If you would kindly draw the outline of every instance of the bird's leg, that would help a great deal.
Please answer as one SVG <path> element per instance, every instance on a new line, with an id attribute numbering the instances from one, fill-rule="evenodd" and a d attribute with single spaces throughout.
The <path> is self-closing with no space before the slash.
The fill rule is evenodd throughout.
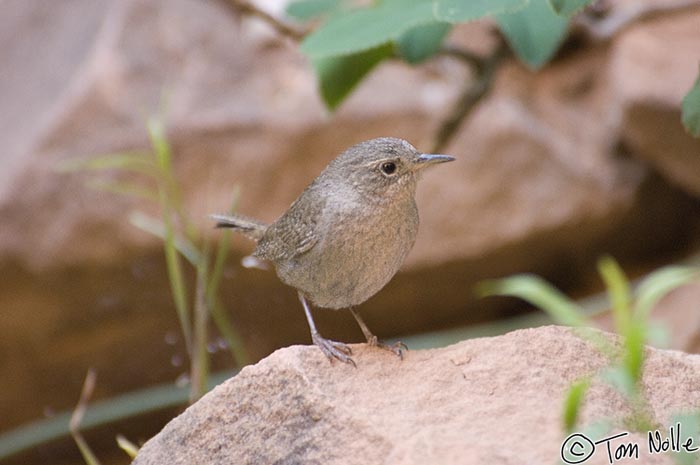
<path id="1" fill-rule="evenodd" d="M 379 340 L 369 329 L 356 310 L 351 307 L 350 310 L 365 336 L 369 345 L 372 346 L 376 346 L 391 351 L 402 359 L 403 359 L 403 352 L 409 349 L 407 347 L 403 342 L 397 342 L 393 344 L 387 344 Z"/>
<path id="2" fill-rule="evenodd" d="M 298 295 L 304 309 L 311 333 L 313 343 L 320 348 L 323 353 L 332 361 L 334 358 L 345 363 L 348 363 L 356 366 L 354 361 L 350 356 L 352 352 L 351 348 L 344 343 L 323 338 L 317 331 L 309 306 L 303 294 L 299 291 Z"/>

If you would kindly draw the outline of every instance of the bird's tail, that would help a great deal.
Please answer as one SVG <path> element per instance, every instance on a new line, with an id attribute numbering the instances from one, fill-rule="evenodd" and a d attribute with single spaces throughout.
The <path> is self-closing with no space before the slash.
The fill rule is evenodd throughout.
<path id="1" fill-rule="evenodd" d="M 216 228 L 231 228 L 235 231 L 240 233 L 256 241 L 260 239 L 267 229 L 268 225 L 257 220 L 240 215 L 216 215 L 209 215 L 212 219 L 216 220 Z"/>

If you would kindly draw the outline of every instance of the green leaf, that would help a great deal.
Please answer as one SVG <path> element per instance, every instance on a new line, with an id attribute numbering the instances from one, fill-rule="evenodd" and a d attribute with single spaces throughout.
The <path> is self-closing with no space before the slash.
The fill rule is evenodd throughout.
<path id="1" fill-rule="evenodd" d="M 471 21 L 487 16 L 516 11 L 526 6 L 529 1 L 537 1 L 535 0 L 435 0 L 435 15 L 438 20 L 456 23 Z"/>
<path id="2" fill-rule="evenodd" d="M 163 222 L 159 219 L 153 218 L 139 212 L 134 212 L 129 215 L 129 220 L 132 225 L 164 241 L 166 240 L 166 231 Z M 175 236 L 174 241 L 175 247 L 180 254 L 187 259 L 187 260 L 194 268 L 202 261 L 202 255 L 195 245 L 186 239 L 180 236 Z"/>
<path id="3" fill-rule="evenodd" d="M 286 11 L 287 15 L 302 21 L 308 20 L 326 14 L 336 11 L 341 3 L 341 0 L 298 0 L 288 4 Z"/>
<path id="4" fill-rule="evenodd" d="M 76 158 L 64 160 L 57 165 L 57 170 L 65 172 L 88 170 L 98 170 L 96 171 L 115 169 L 121 169 L 145 174 L 153 176 L 157 174 L 156 167 L 149 157 L 147 152 L 128 152 L 107 154 L 86 158 Z"/>
<path id="5" fill-rule="evenodd" d="M 618 334 L 625 335 L 630 324 L 631 318 L 631 295 L 628 281 L 622 270 L 616 261 L 612 258 L 607 256 L 600 259 L 598 263 L 599 272 L 604 280 L 612 307 L 613 316 L 615 320 L 616 328 Z"/>
<path id="6" fill-rule="evenodd" d="M 122 435 L 120 434 L 116 436 L 116 440 L 118 445 L 131 459 L 135 458 L 139 451 L 139 447 Z"/>
<path id="7" fill-rule="evenodd" d="M 219 287 L 223 276 L 224 268 L 228 255 L 230 244 L 230 229 L 224 229 L 217 246 L 211 275 L 206 290 L 208 300 L 212 300 L 218 293 Z M 240 186 L 235 186 L 232 193 L 231 202 L 228 211 L 229 214 L 233 214 L 237 207 L 240 196 Z"/>
<path id="8" fill-rule="evenodd" d="M 642 370 L 644 359 L 644 347 L 646 339 L 646 322 L 635 321 L 628 329 L 624 336 L 624 348 L 623 365 L 629 376 L 635 383 L 641 380 Z"/>
<path id="9" fill-rule="evenodd" d="M 161 174 L 164 180 L 159 187 L 159 197 L 164 230 L 163 241 L 166 263 L 171 290 L 177 313 L 187 349 L 188 354 L 192 354 L 192 328 L 188 305 L 187 289 L 184 279 L 184 273 L 177 249 L 175 235 L 175 227 L 173 223 L 173 216 L 180 204 L 177 186 L 172 177 L 172 160 L 170 147 L 165 136 L 165 129 L 160 119 L 151 118 L 148 123 L 148 130 L 151 144 L 155 154 Z"/>
<path id="10" fill-rule="evenodd" d="M 563 417 L 565 430 L 570 433 L 577 424 L 581 407 L 586 393 L 590 386 L 590 380 L 586 378 L 573 383 L 569 388 L 565 401 L 564 412 Z"/>
<path id="11" fill-rule="evenodd" d="M 511 47 L 522 61 L 531 69 L 536 70 L 540 68 L 552 58 L 565 38 L 569 20 L 556 14 L 546 0 L 531 0 L 527 7 L 514 13 L 497 15 L 496 20 Z"/>
<path id="12" fill-rule="evenodd" d="M 594 1 L 592 0 L 548 0 L 552 8 L 558 15 L 563 16 L 569 18 L 582 9 Z"/>
<path id="13" fill-rule="evenodd" d="M 558 323 L 571 326 L 582 326 L 586 324 L 585 318 L 581 315 L 582 309 L 574 302 L 544 280 L 536 276 L 524 274 L 526 275 L 518 275 L 499 280 L 484 281 L 478 284 L 477 291 L 481 296 L 494 295 L 514 296 L 523 299 L 545 311 Z"/>
<path id="14" fill-rule="evenodd" d="M 147 127 L 151 143 L 159 165 L 165 171 L 171 172 L 171 152 L 165 133 L 165 127 L 160 119 L 153 117 L 148 120 Z"/>
<path id="15" fill-rule="evenodd" d="M 212 318 L 223 338 L 225 339 L 229 349 L 239 366 L 249 363 L 250 359 L 246 348 L 242 338 L 229 318 L 220 300 L 218 294 L 230 245 L 231 230 L 225 230 L 219 240 L 211 273 L 207 285 L 206 293 L 207 305 L 210 310 Z M 240 190 L 237 186 L 234 190 L 230 207 L 228 212 L 233 214 L 238 203 L 239 194 Z"/>
<path id="16" fill-rule="evenodd" d="M 438 52 L 444 39 L 451 29 L 451 25 L 447 23 L 431 23 L 411 29 L 397 39 L 397 51 L 402 58 L 409 63 L 416 64 L 421 62 L 429 58 Z"/>
<path id="17" fill-rule="evenodd" d="M 380 62 L 393 54 L 393 48 L 390 43 L 386 45 L 351 55 L 345 56 L 321 58 L 312 61 L 316 72 L 322 98 L 330 111 L 336 109 L 362 79 Z"/>
<path id="18" fill-rule="evenodd" d="M 333 17 L 311 34 L 305 38 L 300 47 L 302 52 L 313 59 L 342 55 L 353 54 L 379 46 L 397 38 L 406 31 L 418 25 L 434 22 L 435 18 L 433 12 L 433 0 L 386 0 L 370 8 L 360 8 Z"/>
<path id="19" fill-rule="evenodd" d="M 675 266 L 669 266 L 655 271 L 646 277 L 639 285 L 637 289 L 637 296 L 635 308 L 635 315 L 640 319 L 646 319 L 651 311 L 660 300 L 667 294 L 676 288 L 683 285 L 696 280 L 700 280 L 700 271 L 697 267 Z"/>
<path id="20" fill-rule="evenodd" d="M 682 101 L 682 122 L 687 131 L 694 137 L 700 137 L 700 75 L 691 89 Z"/>
<path id="21" fill-rule="evenodd" d="M 158 195 L 154 190 L 141 186 L 123 182 L 111 182 L 99 180 L 90 180 L 86 182 L 86 186 L 92 189 L 108 192 L 116 194 L 135 197 L 153 201 L 158 201 Z"/>

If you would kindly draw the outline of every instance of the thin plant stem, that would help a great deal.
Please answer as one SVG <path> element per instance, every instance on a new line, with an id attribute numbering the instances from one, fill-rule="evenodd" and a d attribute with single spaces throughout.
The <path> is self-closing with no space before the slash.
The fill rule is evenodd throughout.
<path id="1" fill-rule="evenodd" d="M 80 425 L 87 409 L 88 402 L 91 397 L 95 387 L 96 381 L 96 374 L 94 370 L 89 369 L 84 382 L 79 401 L 71 417 L 69 424 L 70 432 L 79 449 L 84 460 L 89 465 L 100 465 L 100 461 L 95 455 L 80 431 Z"/>
<path id="2" fill-rule="evenodd" d="M 207 296 L 206 291 L 208 279 L 208 261 L 209 251 L 207 245 L 201 256 L 201 260 L 197 267 L 196 284 L 196 291 L 194 307 L 194 337 L 193 352 L 191 362 L 191 370 L 190 403 L 193 403 L 201 397 L 206 391 L 208 382 L 209 360 L 207 349 L 208 320 L 209 314 L 207 306 Z"/>
<path id="3" fill-rule="evenodd" d="M 175 243 L 175 234 L 173 222 L 173 213 L 172 192 L 168 185 L 168 174 L 171 170 L 170 150 L 164 137 L 162 125 L 158 121 L 151 119 L 148 125 L 151 140 L 161 174 L 158 184 L 159 200 L 164 227 L 164 247 L 167 267 L 171 290 L 182 330 L 188 354 L 192 355 L 192 330 L 188 305 L 187 289 L 184 281 L 182 267 Z"/>

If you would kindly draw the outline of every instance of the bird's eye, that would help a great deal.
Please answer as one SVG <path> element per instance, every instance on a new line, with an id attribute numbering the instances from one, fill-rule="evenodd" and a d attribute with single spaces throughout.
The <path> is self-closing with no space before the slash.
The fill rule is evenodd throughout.
<path id="1" fill-rule="evenodd" d="M 391 175 L 395 173 L 397 168 L 396 163 L 392 162 L 386 162 L 381 165 L 381 170 L 384 174 L 388 175 Z"/>

